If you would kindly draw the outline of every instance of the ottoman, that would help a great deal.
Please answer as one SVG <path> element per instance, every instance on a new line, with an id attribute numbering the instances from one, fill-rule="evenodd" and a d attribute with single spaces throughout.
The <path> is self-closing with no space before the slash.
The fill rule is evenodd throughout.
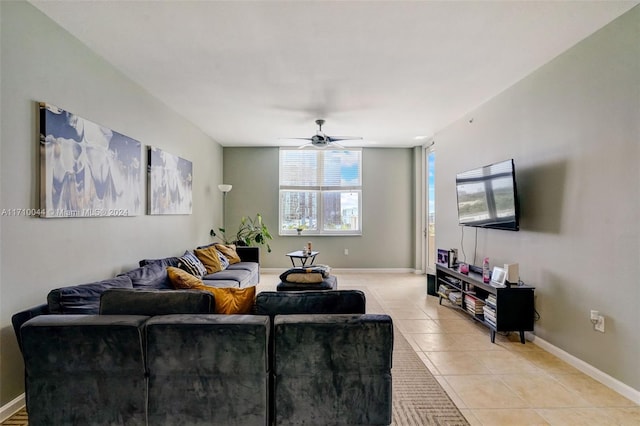
<path id="1" fill-rule="evenodd" d="M 277 291 L 306 291 L 310 290 L 314 291 L 331 290 L 337 290 L 337 280 L 336 276 L 330 275 L 321 282 L 319 283 L 304 283 L 282 282 L 279 283 L 276 288 Z"/>

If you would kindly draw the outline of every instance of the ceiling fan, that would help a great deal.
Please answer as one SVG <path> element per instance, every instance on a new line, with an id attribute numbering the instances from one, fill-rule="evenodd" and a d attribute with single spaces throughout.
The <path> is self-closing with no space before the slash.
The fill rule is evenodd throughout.
<path id="1" fill-rule="evenodd" d="M 310 141 L 310 143 L 305 144 L 299 147 L 299 150 L 308 146 L 313 146 L 317 148 L 325 148 L 330 145 L 337 148 L 345 148 L 336 142 L 338 141 L 353 140 L 362 140 L 362 137 L 340 136 L 329 136 L 322 132 L 322 127 L 325 122 L 325 119 L 318 119 L 314 122 L 319 126 L 316 134 L 309 138 L 289 138 L 287 139 L 306 140 Z"/>

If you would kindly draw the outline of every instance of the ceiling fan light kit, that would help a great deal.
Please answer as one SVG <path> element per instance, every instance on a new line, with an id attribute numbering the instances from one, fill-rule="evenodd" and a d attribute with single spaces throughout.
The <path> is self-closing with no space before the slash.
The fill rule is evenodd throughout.
<path id="1" fill-rule="evenodd" d="M 336 142 L 338 141 L 357 140 L 362 140 L 362 137 L 340 136 L 329 136 L 322 132 L 322 127 L 326 121 L 323 119 L 316 119 L 315 122 L 318 126 L 316 134 L 309 138 L 289 138 L 287 139 L 304 140 L 310 141 L 310 142 L 299 147 L 300 150 L 309 146 L 313 146 L 317 148 L 326 148 L 330 145 L 340 149 L 344 149 L 344 147 Z"/>

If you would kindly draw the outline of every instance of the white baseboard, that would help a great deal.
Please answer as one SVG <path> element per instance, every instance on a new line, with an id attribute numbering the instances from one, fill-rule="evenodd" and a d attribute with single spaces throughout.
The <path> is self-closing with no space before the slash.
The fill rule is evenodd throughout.
<path id="1" fill-rule="evenodd" d="M 555 346 L 541 338 L 531 333 L 526 333 L 528 340 L 576 368 L 580 371 L 632 401 L 637 404 L 640 404 L 640 391 L 635 389 L 613 377 L 601 371 L 593 366 L 578 358 Z"/>
<path id="2" fill-rule="evenodd" d="M 25 394 L 23 393 L 17 397 L 13 400 L 1 407 L 0 408 L 0 422 L 4 422 L 6 420 L 18 411 L 25 406 L 26 402 L 25 401 Z"/>
<path id="3" fill-rule="evenodd" d="M 335 274 L 336 273 L 400 273 L 414 273 L 418 274 L 419 272 L 412 268 L 331 268 L 331 272 Z M 261 266 L 260 271 L 266 273 L 274 273 L 281 274 L 287 268 L 262 268 Z"/>

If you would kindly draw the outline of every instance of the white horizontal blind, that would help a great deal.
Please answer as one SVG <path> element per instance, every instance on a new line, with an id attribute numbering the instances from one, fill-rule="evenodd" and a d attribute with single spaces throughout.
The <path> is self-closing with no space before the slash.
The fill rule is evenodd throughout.
<path id="1" fill-rule="evenodd" d="M 279 161 L 280 181 L 280 235 L 296 234 L 296 228 L 302 228 L 306 234 L 361 234 L 362 149 L 322 150 L 305 150 L 281 148 Z"/>

